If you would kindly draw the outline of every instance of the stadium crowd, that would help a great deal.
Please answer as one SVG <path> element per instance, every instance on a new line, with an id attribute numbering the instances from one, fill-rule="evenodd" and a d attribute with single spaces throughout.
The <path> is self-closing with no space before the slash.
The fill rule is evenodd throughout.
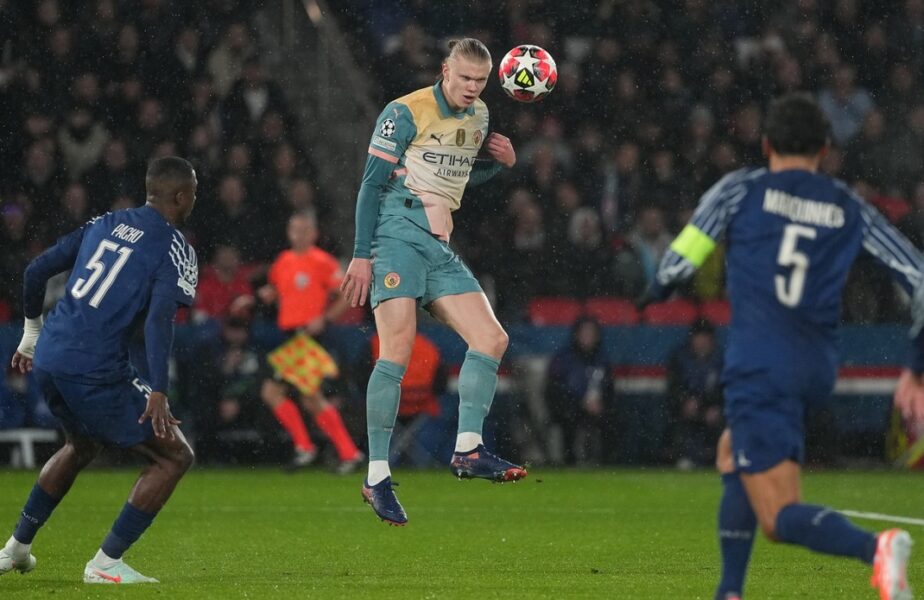
<path id="1" fill-rule="evenodd" d="M 497 61 L 511 45 L 528 42 L 545 47 L 558 60 L 559 82 L 552 96 L 533 106 L 512 102 L 492 82 L 483 96 L 492 112 L 492 128 L 512 137 L 519 158 L 516 168 L 468 194 L 457 217 L 453 243 L 477 274 L 506 322 L 526 320 L 530 298 L 540 296 L 637 298 L 654 275 L 659 259 L 703 192 L 725 172 L 761 161 L 761 118 L 771 97 L 798 88 L 815 92 L 832 125 L 833 146 L 823 169 L 847 181 L 921 246 L 924 235 L 924 0 L 883 3 L 858 0 L 738 2 L 628 0 L 565 4 L 549 0 L 430 2 L 423 0 L 346 0 L 328 4 L 351 39 L 357 62 L 377 74 L 381 103 L 434 82 L 447 38 L 464 33 L 485 41 Z M 268 77 L 251 21 L 258 0 L 97 0 L 81 2 L 0 0 L 0 103 L 0 323 L 20 321 L 22 268 L 57 237 L 103 211 L 142 204 L 144 164 L 155 157 L 177 154 L 189 158 L 198 170 L 200 203 L 186 232 L 201 256 L 199 295 L 190 320 L 225 319 L 236 298 L 252 292 L 272 258 L 286 247 L 285 222 L 293 211 L 312 207 L 321 215 L 322 247 L 335 252 L 348 249 L 350 240 L 325 233 L 326 206 L 314 183 L 311 150 L 300 143 L 282 82 Z M 904 320 L 904 302 L 887 279 L 860 261 L 852 274 L 845 300 L 845 318 L 854 323 Z M 220 335 L 216 328 L 210 364 L 221 365 L 251 395 L 260 354 L 241 337 L 243 324 L 235 319 Z M 698 302 L 723 297 L 722 257 L 718 251 L 684 293 Z M 219 429 L 234 421 L 251 421 L 253 408 L 221 402 L 203 419 Z M 571 425 L 589 415 L 557 414 Z"/>

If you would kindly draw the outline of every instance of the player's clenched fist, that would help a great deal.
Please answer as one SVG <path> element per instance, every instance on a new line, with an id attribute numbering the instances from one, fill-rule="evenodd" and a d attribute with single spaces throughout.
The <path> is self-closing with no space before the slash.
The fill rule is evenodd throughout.
<path id="1" fill-rule="evenodd" d="M 360 306 L 364 306 L 367 298 L 372 276 L 372 272 L 371 259 L 361 258 L 353 258 L 342 281 L 340 289 L 349 302 L 352 307 Z"/>
<path id="2" fill-rule="evenodd" d="M 512 168 L 516 162 L 516 156 L 514 148 L 510 139 L 501 134 L 495 132 L 488 135 L 485 142 L 485 147 L 492 158 L 507 168 Z"/>

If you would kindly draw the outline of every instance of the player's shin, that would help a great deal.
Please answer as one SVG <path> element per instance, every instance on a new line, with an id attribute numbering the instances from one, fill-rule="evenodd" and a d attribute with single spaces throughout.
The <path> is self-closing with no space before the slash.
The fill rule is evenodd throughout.
<path id="1" fill-rule="evenodd" d="M 718 533 L 722 562 L 721 578 L 715 596 L 715 600 L 725 600 L 742 596 L 747 568 L 752 549 L 757 522 L 756 516 L 750 504 L 743 486 L 737 473 L 722 474 L 723 492 L 718 515 Z"/>
<path id="2" fill-rule="evenodd" d="M 459 376 L 458 388 L 460 397 L 458 429 L 456 452 L 469 452 L 482 443 L 482 432 L 483 424 L 492 404 L 498 380 L 497 373 L 500 363 L 495 359 L 478 351 L 469 350 L 466 354 Z"/>
<path id="3" fill-rule="evenodd" d="M 13 534 L 14 541 L 27 546 L 31 544 L 37 532 L 48 519 L 58 504 L 60 499 L 53 497 L 46 492 L 36 483 L 33 488 L 22 511 Z"/>
<path id="4" fill-rule="evenodd" d="M 805 504 L 791 504 L 782 508 L 777 516 L 775 526 L 777 537 L 782 541 L 803 546 L 815 551 L 832 555 L 853 557 L 872 565 L 875 554 L 877 541 L 875 535 L 853 525 L 841 514 L 830 508 Z"/>
<path id="5" fill-rule="evenodd" d="M 369 473 L 367 481 L 368 485 L 375 485 L 390 475 L 387 462 L 391 437 L 398 411 L 400 400 L 400 385 L 406 369 L 395 363 L 380 359 L 376 363 L 367 385 L 367 429 L 369 448 Z"/>
<path id="6" fill-rule="evenodd" d="M 98 555 L 95 560 L 98 564 L 102 559 L 104 563 L 106 557 L 113 560 L 118 560 L 131 545 L 136 542 L 152 522 L 157 513 L 145 512 L 134 507 L 130 503 L 126 503 L 122 511 L 114 523 L 112 528 L 100 548 L 105 557 Z M 100 564 L 105 567 L 110 565 Z"/>

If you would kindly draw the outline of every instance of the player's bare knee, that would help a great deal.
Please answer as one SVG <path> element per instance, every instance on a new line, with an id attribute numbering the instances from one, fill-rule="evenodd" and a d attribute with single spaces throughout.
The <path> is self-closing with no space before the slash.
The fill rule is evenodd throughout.
<path id="1" fill-rule="evenodd" d="M 405 367 L 408 365 L 416 336 L 416 332 L 412 330 L 399 335 L 396 335 L 387 341 L 381 338 L 380 347 L 380 354 L 379 358 Z"/>
<path id="2" fill-rule="evenodd" d="M 306 395 L 301 398 L 303 407 L 310 413 L 313 415 L 320 413 L 328 407 L 329 403 L 320 392 L 313 395 Z"/>
<path id="3" fill-rule="evenodd" d="M 68 439 L 65 444 L 64 448 L 70 453 L 77 464 L 82 468 L 90 464 L 100 452 L 102 446 L 98 443 L 94 441 L 85 439 Z"/>
<path id="4" fill-rule="evenodd" d="M 191 468 L 195 461 L 195 455 L 193 449 L 185 442 L 177 447 L 176 451 L 171 454 L 170 459 L 171 467 L 179 478 Z"/>
<path id="5" fill-rule="evenodd" d="M 262 384 L 260 394 L 261 398 L 265 404 L 271 408 L 274 408 L 283 402 L 285 398 L 285 392 L 282 386 L 277 382 L 267 378 Z"/>
<path id="6" fill-rule="evenodd" d="M 780 541 L 776 533 L 775 526 L 775 522 L 769 522 L 761 521 L 759 525 L 762 532 L 765 537 L 770 541 L 775 543 Z"/>
<path id="7" fill-rule="evenodd" d="M 497 327 L 484 334 L 478 339 L 476 343 L 471 345 L 471 349 L 478 351 L 498 359 L 502 358 L 506 351 L 509 344 L 509 336 L 503 328 Z"/>

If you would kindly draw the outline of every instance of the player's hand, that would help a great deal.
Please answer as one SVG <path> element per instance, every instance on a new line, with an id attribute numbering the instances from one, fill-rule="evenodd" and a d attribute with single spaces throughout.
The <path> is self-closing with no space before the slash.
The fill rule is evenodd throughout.
<path id="1" fill-rule="evenodd" d="M 302 329 L 308 335 L 312 337 L 316 337 L 325 331 L 328 322 L 326 317 L 322 315 L 314 319 L 305 325 Z"/>
<path id="2" fill-rule="evenodd" d="M 24 374 L 32 370 L 33 364 L 33 359 L 22 354 L 17 350 L 12 357 L 11 365 L 13 369 L 23 374 Z"/>
<path id="3" fill-rule="evenodd" d="M 261 302 L 265 304 L 271 304 L 275 302 L 278 296 L 277 291 L 273 285 L 268 284 L 260 287 L 256 292 L 257 295 Z"/>
<path id="4" fill-rule="evenodd" d="M 903 369 L 899 378 L 898 384 L 894 396 L 894 403 L 904 418 L 915 423 L 924 422 L 924 382 L 921 375 L 917 375 L 909 369 Z"/>
<path id="5" fill-rule="evenodd" d="M 161 392 L 151 392 L 148 396 L 146 408 L 144 412 L 138 420 L 139 424 L 143 423 L 150 418 L 154 432 L 156 437 L 163 438 L 174 439 L 173 426 L 178 425 L 182 422 L 171 415 L 168 401 L 166 395 Z"/>
<path id="6" fill-rule="evenodd" d="M 353 258 L 351 261 L 340 287 L 341 291 L 347 299 L 352 307 L 360 306 L 364 306 L 367 298 L 372 276 L 372 266 L 371 259 L 361 258 Z"/>
<path id="7" fill-rule="evenodd" d="M 485 146 L 490 156 L 499 163 L 508 168 L 512 168 L 516 162 L 516 156 L 514 148 L 510 139 L 503 135 L 492 131 L 487 138 L 485 142 Z"/>

